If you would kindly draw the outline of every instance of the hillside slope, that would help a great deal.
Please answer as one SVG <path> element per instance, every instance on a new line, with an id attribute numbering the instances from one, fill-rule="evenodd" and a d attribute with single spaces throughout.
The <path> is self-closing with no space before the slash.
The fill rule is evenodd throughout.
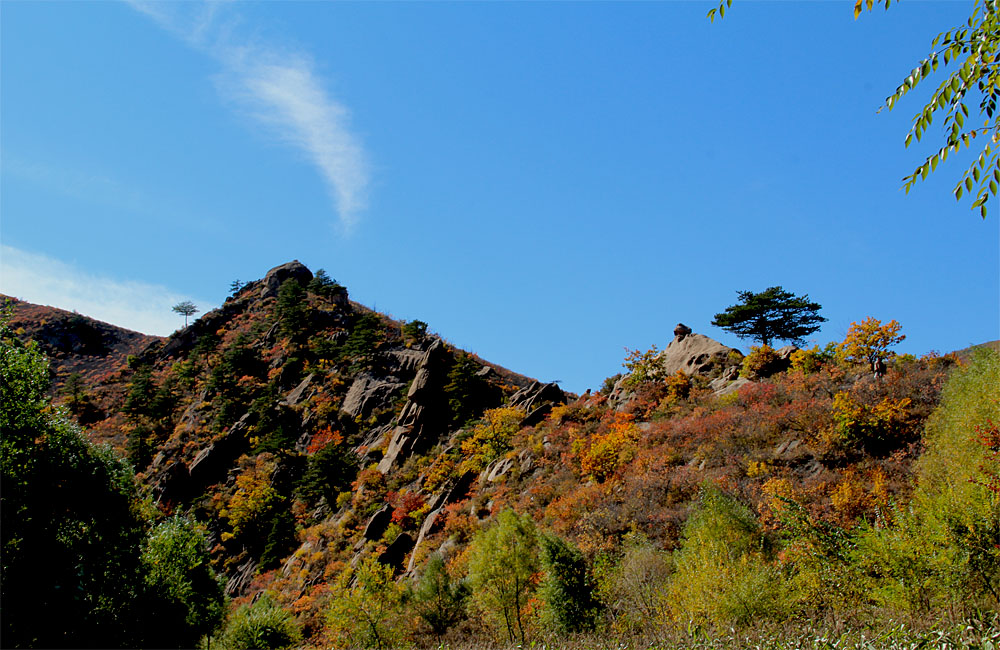
<path id="1" fill-rule="evenodd" d="M 18 303 L 13 327 L 51 353 L 60 375 L 81 371 L 85 388 L 74 398 L 97 405 L 86 417 L 92 437 L 116 445 L 133 463 L 151 501 L 163 515 L 185 513 L 200 521 L 234 604 L 253 602 L 265 591 L 293 615 L 309 644 L 342 642 L 325 617 L 360 567 L 374 558 L 400 579 L 420 576 L 430 557 L 442 557 L 453 576 L 470 572 L 470 547 L 508 508 L 529 517 L 536 527 L 573 545 L 593 570 L 604 566 L 601 598 L 606 629 L 627 633 L 680 615 L 668 608 L 640 616 L 623 567 L 640 551 L 654 565 L 665 551 L 683 554 L 692 526 L 716 490 L 744 510 L 765 559 L 787 573 L 795 568 L 774 554 L 791 520 L 784 504 L 794 503 L 804 520 L 828 530 L 860 530 L 911 497 L 915 462 L 924 449 L 924 423 L 937 406 L 943 384 L 958 362 L 955 356 L 898 357 L 882 379 L 834 357 L 831 351 L 780 349 L 763 365 L 680 325 L 663 352 L 631 355 L 626 375 L 609 378 L 601 392 L 577 397 L 479 359 L 428 333 L 424 322 L 400 323 L 350 302 L 345 288 L 293 261 L 240 288 L 220 307 L 167 338 L 144 337 Z M 489 617 L 466 619 L 462 634 L 482 633 Z M 101 337 L 68 336 L 64 332 L 98 331 Z M 427 629 L 418 627 L 412 638 L 429 640 Z"/>

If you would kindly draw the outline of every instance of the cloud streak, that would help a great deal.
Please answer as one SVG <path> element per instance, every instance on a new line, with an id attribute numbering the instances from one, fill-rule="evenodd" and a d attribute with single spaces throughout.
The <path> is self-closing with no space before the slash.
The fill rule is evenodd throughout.
<path id="1" fill-rule="evenodd" d="M 130 281 L 123 281 L 87 272 L 73 265 L 42 255 L 3 245 L 0 248 L 0 292 L 33 303 L 47 305 L 73 311 L 103 321 L 144 333 L 165 336 L 182 326 L 183 322 L 171 310 L 172 306 L 183 300 L 192 300 L 204 310 L 207 304 L 176 293 L 162 286 Z"/>
<path id="2" fill-rule="evenodd" d="M 212 2 L 188 3 L 169 3 L 129 0 L 129 4 L 193 48 L 210 56 L 220 64 L 219 88 L 280 140 L 299 150 L 314 165 L 325 185 L 342 227 L 349 232 L 356 224 L 367 203 L 367 189 L 370 173 L 366 154 L 359 140 L 350 129 L 348 109 L 328 94 L 310 58 L 300 53 L 291 53 L 275 46 L 238 37 L 241 16 L 230 10 L 230 3 Z"/>

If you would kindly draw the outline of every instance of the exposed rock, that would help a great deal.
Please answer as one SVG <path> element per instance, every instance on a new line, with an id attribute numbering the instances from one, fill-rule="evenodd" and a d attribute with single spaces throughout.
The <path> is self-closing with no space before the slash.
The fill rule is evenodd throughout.
<path id="1" fill-rule="evenodd" d="M 432 406 L 444 382 L 445 374 L 444 361 L 446 352 L 440 339 L 435 339 L 421 358 L 416 375 L 407 394 L 407 401 L 397 419 L 397 425 L 393 431 L 392 437 L 378 466 L 379 471 L 386 475 L 398 461 L 402 461 L 412 453 L 429 447 L 437 441 L 432 433 L 440 435 L 442 431 L 431 431 L 434 427 L 434 415 Z"/>
<path id="2" fill-rule="evenodd" d="M 489 466 L 484 471 L 486 481 L 493 483 L 501 480 L 515 467 L 515 460 L 508 458 L 502 458 L 496 460 Z"/>
<path id="3" fill-rule="evenodd" d="M 366 525 L 363 535 L 364 539 L 375 541 L 379 540 L 385 532 L 391 522 L 392 511 L 389 505 L 384 505 L 371 516 Z"/>
<path id="4" fill-rule="evenodd" d="M 280 404 L 291 407 L 296 405 L 303 400 L 306 391 L 310 386 L 315 377 L 315 373 L 311 373 L 302 380 L 297 387 L 287 394 Z"/>
<path id="5" fill-rule="evenodd" d="M 742 355 L 738 350 L 726 346 L 704 335 L 690 333 L 676 336 L 656 358 L 662 363 L 664 375 L 673 375 L 679 370 L 689 375 L 709 375 L 715 369 L 723 370 L 737 364 L 736 360 L 742 360 Z"/>
<path id="6" fill-rule="evenodd" d="M 220 480 L 227 470 L 244 450 L 251 418 L 251 414 L 247 413 L 234 423 L 224 435 L 199 452 L 188 468 L 191 486 L 196 490 Z"/>
<path id="7" fill-rule="evenodd" d="M 416 372 L 425 353 L 415 349 L 402 349 L 400 350 L 391 350 L 382 354 L 383 358 L 387 361 L 387 365 L 390 372 L 407 374 Z"/>
<path id="8" fill-rule="evenodd" d="M 353 418 L 359 417 L 365 419 L 373 412 L 379 408 L 387 405 L 395 395 L 405 384 L 386 380 L 381 380 L 368 374 L 362 374 L 355 379 L 345 397 L 340 410 Z"/>
<path id="9" fill-rule="evenodd" d="M 531 427 L 542 422 L 545 418 L 552 410 L 552 405 L 547 403 L 539 406 L 526 415 L 522 420 L 519 425 L 520 428 Z"/>
<path id="10" fill-rule="evenodd" d="M 687 326 L 682 323 L 678 323 L 673 331 L 676 338 L 682 339 L 693 332 L 691 328 Z"/>
<path id="11" fill-rule="evenodd" d="M 229 579 L 226 586 L 225 592 L 227 596 L 234 597 L 240 596 L 245 594 L 257 570 L 257 564 L 253 559 L 249 559 L 237 568 L 237 570 Z"/>
<path id="12" fill-rule="evenodd" d="M 511 396 L 510 401 L 511 406 L 520 408 L 530 412 L 534 408 L 540 405 L 544 402 L 551 402 L 557 404 L 564 404 L 566 401 L 566 395 L 556 383 L 543 384 L 537 381 L 533 381 L 530 385 L 519 390 Z"/>
<path id="13" fill-rule="evenodd" d="M 480 370 L 475 373 L 475 376 L 479 378 L 488 380 L 496 378 L 499 378 L 499 374 L 491 367 L 487 366 L 483 366 Z"/>
<path id="14" fill-rule="evenodd" d="M 313 277 L 312 271 L 296 260 L 276 267 L 269 270 L 261 284 L 260 298 L 264 299 L 277 296 L 280 285 L 289 279 L 293 279 L 304 285 L 310 281 Z"/>
<path id="15" fill-rule="evenodd" d="M 737 391 L 744 386 L 753 382 L 745 377 L 740 377 L 735 380 L 726 382 L 724 380 L 724 385 L 720 388 L 715 389 L 713 394 L 718 397 L 724 395 Z"/>
<path id="16" fill-rule="evenodd" d="M 208 397 L 208 392 L 206 388 L 195 398 L 182 414 L 175 428 L 175 433 L 183 437 L 196 431 L 200 423 L 201 418 L 199 414 L 203 409 L 202 404 L 205 403 Z"/>
<path id="17" fill-rule="evenodd" d="M 791 439 L 779 445 L 774 452 L 775 456 L 781 456 L 787 454 L 789 454 L 794 451 L 802 445 L 802 441 L 798 439 Z"/>
<path id="18" fill-rule="evenodd" d="M 779 358 L 783 360 L 787 360 L 790 362 L 791 355 L 799 349 L 799 348 L 793 345 L 789 345 L 776 349 L 775 351 Z"/>
<path id="19" fill-rule="evenodd" d="M 438 520 L 439 515 L 443 512 L 443 508 L 437 508 L 428 513 L 422 524 L 413 548 L 413 552 L 410 557 L 407 567 L 407 574 L 412 575 L 415 569 L 415 563 L 417 555 L 417 551 L 420 547 L 426 536 L 432 532 Z"/>
<path id="20" fill-rule="evenodd" d="M 533 452 L 527 449 L 523 449 L 518 455 L 518 459 L 520 462 L 520 474 L 523 476 L 531 472 L 535 466 L 534 456 Z"/>

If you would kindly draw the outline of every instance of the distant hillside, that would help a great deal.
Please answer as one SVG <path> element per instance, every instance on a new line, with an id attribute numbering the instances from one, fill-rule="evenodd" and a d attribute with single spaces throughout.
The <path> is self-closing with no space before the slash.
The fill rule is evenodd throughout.
<path id="1" fill-rule="evenodd" d="M 50 361 L 50 369 L 53 374 L 52 392 L 60 395 L 69 376 L 78 374 L 85 385 L 95 388 L 85 413 L 81 411 L 85 424 L 92 424 L 101 418 L 98 403 L 104 393 L 99 387 L 114 373 L 125 369 L 128 356 L 141 354 L 150 345 L 163 341 L 161 337 L 143 334 L 90 318 L 81 314 L 47 306 L 38 305 L 0 294 L 0 303 L 13 306 L 9 327 L 22 339 L 35 341 Z M 103 405 L 113 409 L 115 402 L 112 398 Z"/>

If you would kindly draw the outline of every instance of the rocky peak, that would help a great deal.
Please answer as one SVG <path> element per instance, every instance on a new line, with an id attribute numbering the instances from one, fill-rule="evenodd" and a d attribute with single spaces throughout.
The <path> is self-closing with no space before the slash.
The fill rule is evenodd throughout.
<path id="1" fill-rule="evenodd" d="M 312 280 L 313 276 L 312 272 L 304 265 L 297 260 L 292 261 L 270 269 L 261 283 L 261 291 L 260 296 L 262 300 L 271 297 L 277 297 L 279 289 L 282 283 L 289 279 L 294 279 L 301 284 L 305 284 Z"/>

